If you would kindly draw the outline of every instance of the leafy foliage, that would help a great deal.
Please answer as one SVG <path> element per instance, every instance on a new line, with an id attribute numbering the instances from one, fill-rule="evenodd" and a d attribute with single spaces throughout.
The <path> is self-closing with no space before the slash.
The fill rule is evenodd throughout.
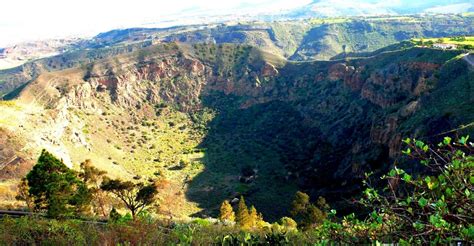
<path id="1" fill-rule="evenodd" d="M 32 196 L 30 195 L 29 190 L 28 181 L 25 176 L 25 178 L 22 178 L 17 188 L 18 190 L 17 194 L 15 198 L 16 200 L 23 201 L 25 202 L 29 210 L 32 211 L 34 210 L 34 201 Z"/>
<path id="2" fill-rule="evenodd" d="M 144 185 L 143 183 L 134 183 L 130 181 L 122 181 L 118 179 L 105 179 L 101 186 L 101 189 L 112 193 L 119 198 L 130 211 L 135 220 L 136 216 L 148 206 L 154 203 L 157 193 L 156 187 L 152 184 L 148 185 Z"/>
<path id="3" fill-rule="evenodd" d="M 321 223 L 326 219 L 327 215 L 326 211 L 329 207 L 326 202 L 324 198 L 319 197 L 316 204 L 310 204 L 309 196 L 305 193 L 298 191 L 295 196 L 295 198 L 292 204 L 292 209 L 290 212 L 293 217 L 298 221 L 298 223 L 302 228 L 307 229 L 312 228 Z"/>
<path id="4" fill-rule="evenodd" d="M 27 176 L 29 190 L 29 194 L 34 198 L 35 208 L 39 210 L 46 210 L 49 217 L 58 217 L 69 216 L 76 212 L 83 210 L 83 207 L 87 205 L 91 199 L 91 195 L 84 182 L 78 179 L 75 172 L 67 167 L 63 162 L 55 157 L 47 151 L 43 150 L 36 164 Z"/>
<path id="5" fill-rule="evenodd" d="M 227 221 L 234 222 L 235 220 L 235 214 L 231 205 L 228 200 L 225 200 L 222 204 L 220 208 L 220 212 L 219 219 L 222 221 Z"/>
<path id="6" fill-rule="evenodd" d="M 79 174 L 79 176 L 87 186 L 92 196 L 91 205 L 94 210 L 95 214 L 101 214 L 104 218 L 107 217 L 108 211 L 111 203 L 110 199 L 104 191 L 100 189 L 100 185 L 105 177 L 106 172 L 101 170 L 97 168 L 92 164 L 91 160 L 88 159 L 80 164 L 81 171 Z"/>
<path id="7" fill-rule="evenodd" d="M 368 187 L 364 193 L 365 197 L 360 202 L 366 206 L 375 208 L 370 219 L 371 223 L 379 223 L 379 227 L 386 227 L 381 232 L 392 238 L 403 240 L 413 243 L 425 243 L 429 242 L 446 243 L 459 238 L 470 240 L 474 238 L 472 233 L 474 218 L 473 208 L 474 204 L 473 190 L 474 186 L 474 146 L 468 142 L 469 137 L 463 137 L 455 142 L 449 137 L 445 137 L 443 141 L 436 147 L 430 146 L 419 140 L 413 139 L 403 140 L 407 147 L 404 153 L 417 161 L 427 169 L 427 175 L 412 175 L 396 167 L 383 177 L 388 183 L 387 187 L 381 192 L 374 188 L 367 182 Z"/>

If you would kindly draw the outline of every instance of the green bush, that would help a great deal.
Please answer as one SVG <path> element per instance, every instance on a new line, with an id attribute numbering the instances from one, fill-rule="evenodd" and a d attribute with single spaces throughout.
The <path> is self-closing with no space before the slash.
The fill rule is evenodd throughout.
<path id="1" fill-rule="evenodd" d="M 352 215 L 346 216 L 340 220 L 331 219 L 327 220 L 315 230 L 319 238 L 349 243 L 364 243 L 378 241 L 389 243 L 397 242 L 411 244 L 447 244 L 459 241 L 472 242 L 474 238 L 474 211 L 474 196 L 473 192 L 474 182 L 474 148 L 473 143 L 468 142 L 469 137 L 463 137 L 455 142 L 447 136 L 438 146 L 430 146 L 421 141 L 414 139 L 403 140 L 408 147 L 402 153 L 418 161 L 426 170 L 421 174 L 411 174 L 397 167 L 381 178 L 387 181 L 387 186 L 381 189 L 371 185 L 370 174 L 367 174 L 366 187 L 363 198 L 358 202 L 373 212 L 365 219 L 361 220 Z"/>
<path id="2" fill-rule="evenodd" d="M 309 203 L 309 197 L 300 191 L 295 199 L 294 210 L 296 215 L 305 215 L 310 207 L 317 206 L 325 210 L 325 219 L 321 219 L 300 231 L 295 229 L 297 225 L 292 218 L 282 217 L 280 224 L 275 223 L 270 226 L 244 231 L 238 226 L 229 226 L 203 219 L 197 219 L 190 223 L 177 223 L 155 219 L 149 214 L 143 211 L 134 220 L 130 214 L 123 216 L 114 213 L 109 223 L 89 221 L 48 219 L 36 217 L 26 217 L 14 219 L 7 217 L 0 219 L 0 244 L 11 245 L 180 245 L 322 245 L 335 243 L 353 244 L 396 243 L 403 245 L 420 244 L 450 244 L 463 240 L 467 245 L 474 240 L 473 211 L 474 189 L 474 147 L 467 136 L 455 141 L 448 137 L 437 146 L 428 145 L 421 141 L 413 139 L 403 140 L 408 147 L 402 152 L 425 168 L 423 172 L 411 173 L 396 167 L 383 177 L 387 184 L 384 188 L 372 185 L 373 177 L 369 173 L 365 182 L 367 187 L 358 202 L 372 212 L 366 217 L 358 217 L 353 214 L 337 218 L 335 210 L 329 210 L 321 198 L 314 204 Z M 245 205 L 242 198 L 241 207 Z"/>

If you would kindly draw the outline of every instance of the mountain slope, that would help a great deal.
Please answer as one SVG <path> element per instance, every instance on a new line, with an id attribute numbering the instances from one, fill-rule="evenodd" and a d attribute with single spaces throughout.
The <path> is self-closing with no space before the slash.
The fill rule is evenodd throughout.
<path id="1" fill-rule="evenodd" d="M 290 62 L 279 56 L 245 45 L 181 44 L 170 43 L 149 46 L 129 53 L 121 53 L 74 68 L 42 74 L 17 93 L 17 99 L 1 103 L 0 129 L 10 138 L 2 140 L 1 179 L 8 180 L 19 178 L 30 168 L 40 150 L 45 147 L 75 169 L 86 157 L 113 176 L 128 179 L 154 180 L 161 187 L 160 196 L 163 212 L 179 216 L 215 214 L 221 201 L 237 197 L 242 194 L 271 220 L 285 214 L 296 189 L 306 190 L 314 196 L 323 195 L 337 208 L 349 208 L 342 198 L 349 198 L 357 192 L 364 172 L 370 171 L 383 172 L 399 155 L 401 137 L 413 136 L 423 139 L 442 137 L 439 133 L 473 123 L 473 69 L 460 57 L 460 52 L 415 48 L 382 53 L 373 57 L 346 61 Z M 465 128 L 463 133 L 472 133 L 472 128 Z"/>
<path id="2" fill-rule="evenodd" d="M 18 67 L 6 70 L 0 70 L 0 95 L 4 95 L 23 85 L 45 71 L 53 71 L 82 66 L 94 60 L 101 59 L 119 54 L 129 53 L 150 45 L 165 42 L 206 43 L 215 43 L 220 44 L 229 43 L 250 45 L 292 60 L 328 60 L 349 53 L 371 52 L 389 45 L 415 37 L 441 37 L 473 34 L 474 17 L 470 16 L 446 15 L 448 16 L 413 16 L 391 17 L 309 19 L 298 21 L 258 22 L 231 24 L 184 26 L 158 29 L 136 28 L 121 30 L 115 30 L 100 34 L 93 39 L 76 44 L 75 49 L 60 55 L 33 61 Z"/>

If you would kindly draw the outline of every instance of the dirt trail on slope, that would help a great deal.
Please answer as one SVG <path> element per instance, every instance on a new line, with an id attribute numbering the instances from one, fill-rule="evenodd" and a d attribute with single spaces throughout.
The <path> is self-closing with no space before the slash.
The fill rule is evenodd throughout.
<path id="1" fill-rule="evenodd" d="M 466 54 L 463 58 L 464 60 L 472 66 L 474 67 L 474 54 Z"/>

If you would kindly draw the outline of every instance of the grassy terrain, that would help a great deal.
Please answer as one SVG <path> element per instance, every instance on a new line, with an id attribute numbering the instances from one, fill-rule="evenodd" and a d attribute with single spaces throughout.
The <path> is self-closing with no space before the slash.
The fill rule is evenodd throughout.
<path id="1" fill-rule="evenodd" d="M 325 196 L 336 209 L 347 207 L 346 201 L 359 192 L 361 179 L 366 170 L 384 171 L 388 167 L 390 146 L 384 136 L 376 131 L 402 131 L 404 135 L 424 134 L 431 124 L 435 124 L 434 130 L 443 131 L 456 124 L 469 123 L 469 84 L 471 76 L 456 58 L 462 51 L 445 51 L 408 47 L 395 47 L 368 57 L 345 61 L 348 70 L 352 65 L 357 73 L 348 77 L 340 75 L 334 79 L 328 73 L 337 62 L 289 62 L 279 57 L 246 45 L 218 44 L 171 45 L 165 44 L 149 47 L 134 53 L 101 60 L 91 66 L 43 75 L 19 94 L 18 105 L 29 105 L 39 111 L 16 113 L 11 102 L 4 102 L 7 113 L 0 116 L 2 125 L 30 140 L 29 149 L 51 148 L 71 159 L 75 168 L 86 159 L 91 159 L 95 166 L 108 172 L 109 176 L 132 180 L 160 182 L 159 196 L 162 212 L 180 218 L 191 216 L 215 216 L 222 201 L 242 195 L 271 221 L 287 214 L 294 191 L 301 189 L 311 193 L 312 197 Z M 118 78 L 122 80 L 122 91 L 115 92 L 112 86 L 101 92 L 94 88 L 92 95 L 70 103 L 63 118 L 60 92 L 84 84 L 84 78 L 97 82 L 99 78 L 108 83 Z M 435 95 L 444 84 L 457 87 L 458 98 L 463 98 L 462 110 L 454 110 L 454 100 L 446 100 L 444 107 L 428 98 L 430 88 Z M 405 115 L 401 113 L 406 106 L 418 99 L 423 103 L 423 114 Z M 395 118 L 399 121 L 393 130 L 386 130 L 387 120 Z M 434 123 L 428 119 L 441 120 L 450 111 L 447 125 Z M 262 70 L 273 66 L 277 71 L 272 75 L 262 76 Z M 254 177 L 248 182 L 240 180 L 250 172 Z M 91 108 L 82 108 L 82 103 L 95 105 Z M 364 92 L 357 88 L 357 83 L 363 83 Z M 87 94 L 82 90 L 69 95 Z M 20 128 L 18 122 L 25 123 L 25 129 Z M 197 61 L 202 62 L 204 67 L 200 70 Z M 441 74 L 434 73 L 441 66 Z M 158 101 L 151 93 L 158 95 Z"/>
<path id="2" fill-rule="evenodd" d="M 134 218 L 130 214 L 122 215 L 116 212 L 105 220 L 99 220 L 86 209 L 59 219 L 52 217 L 46 217 L 41 213 L 30 214 L 19 218 L 11 218 L 7 216 L 0 217 L 0 245 L 31 244 L 50 245 L 300 245 L 365 244 L 397 243 L 403 245 L 421 245 L 426 243 L 447 244 L 472 241 L 474 237 L 472 231 L 473 221 L 471 208 L 474 201 L 474 196 L 470 191 L 473 187 L 472 176 L 473 170 L 473 147 L 467 145 L 467 136 L 453 141 L 451 137 L 446 137 L 435 147 L 422 141 L 408 138 L 403 141 L 408 149 L 403 153 L 431 170 L 414 173 L 405 171 L 398 165 L 381 177 L 374 177 L 370 174 L 366 174 L 363 196 L 353 200 L 369 213 L 357 215 L 335 216 L 339 213 L 319 199 L 314 205 L 305 200 L 306 195 L 299 192 L 292 205 L 296 216 L 282 218 L 277 222 L 269 223 L 256 216 L 247 217 L 247 221 L 242 220 L 242 213 L 247 210 L 245 203 L 239 203 L 236 220 L 205 218 L 182 219 L 153 214 L 152 209 L 142 211 Z M 373 182 L 380 180 L 388 181 L 396 179 L 407 189 L 389 190 L 390 181 L 376 187 Z M 228 205 L 228 212 L 236 209 Z M 444 166 L 440 167 L 439 161 L 445 162 Z M 274 200 L 274 204 L 282 201 Z M 471 180 L 466 179 L 471 174 Z M 428 204 L 438 204 L 433 207 Z"/>
<path id="3" fill-rule="evenodd" d="M 413 39 L 414 42 L 421 42 L 419 41 L 428 42 L 438 43 L 447 44 L 466 45 L 470 45 L 474 46 L 474 36 L 466 36 L 464 37 L 456 38 L 450 37 L 452 38 L 447 37 L 441 38 L 431 38 L 417 39 Z"/>

